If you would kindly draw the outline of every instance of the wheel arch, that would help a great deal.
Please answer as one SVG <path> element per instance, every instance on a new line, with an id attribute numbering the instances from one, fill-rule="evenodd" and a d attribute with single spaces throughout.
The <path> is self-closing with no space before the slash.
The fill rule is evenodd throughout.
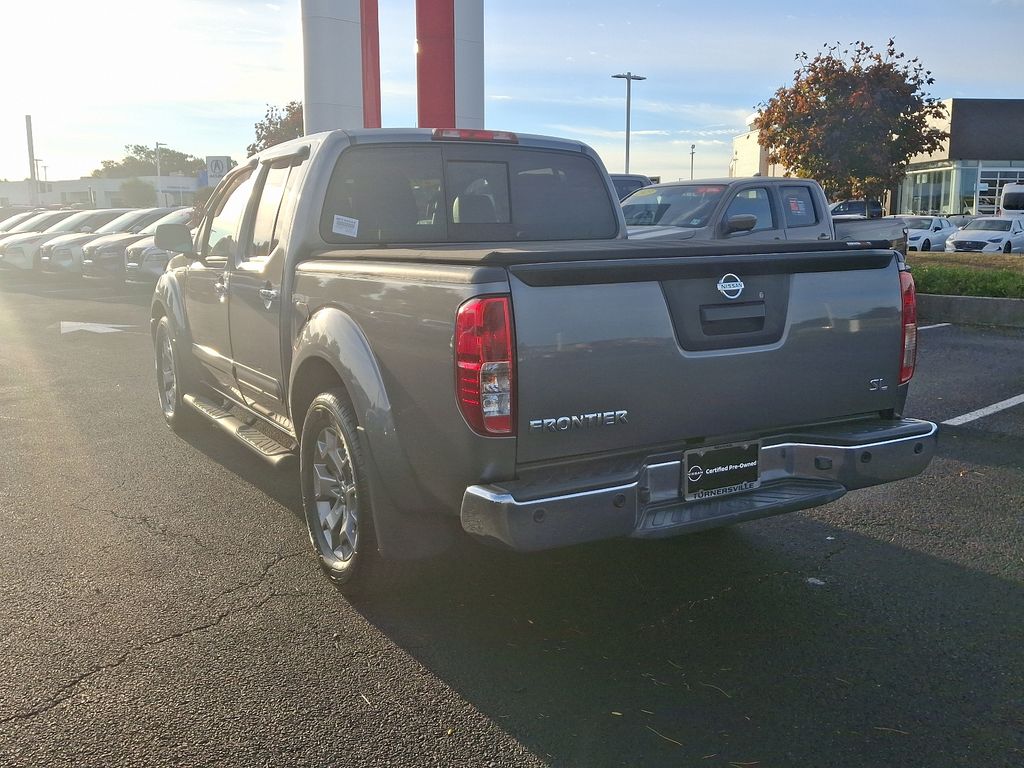
<path id="1" fill-rule="evenodd" d="M 420 557 L 443 551 L 452 540 L 430 516 L 419 514 L 424 495 L 401 444 L 380 367 L 362 330 L 352 317 L 338 307 L 325 307 L 314 314 L 304 326 L 295 342 L 288 393 L 290 415 L 296 434 L 301 435 L 303 422 L 314 397 L 329 389 L 342 389 L 355 412 L 363 455 L 367 460 L 378 545 L 385 556 L 401 558 Z"/>

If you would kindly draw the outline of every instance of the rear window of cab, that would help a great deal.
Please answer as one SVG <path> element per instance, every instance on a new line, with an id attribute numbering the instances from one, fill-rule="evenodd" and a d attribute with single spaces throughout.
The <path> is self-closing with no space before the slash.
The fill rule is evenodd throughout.
<path id="1" fill-rule="evenodd" d="M 588 156 L 576 153 L 481 145 L 451 149 L 445 145 L 388 145 L 352 146 L 341 153 L 330 180 L 320 221 L 320 234 L 326 242 L 340 244 L 470 242 L 494 242 L 538 240 L 611 239 L 617 235 L 617 216 L 602 172 Z"/>

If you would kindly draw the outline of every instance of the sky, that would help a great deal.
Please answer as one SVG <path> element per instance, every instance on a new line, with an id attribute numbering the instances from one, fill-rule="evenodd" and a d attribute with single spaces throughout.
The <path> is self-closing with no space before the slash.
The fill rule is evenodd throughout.
<path id="1" fill-rule="evenodd" d="M 625 138 L 625 82 L 610 76 L 627 70 L 648 78 L 632 85 L 630 170 L 673 180 L 690 176 L 690 146 L 696 145 L 693 161 L 695 178 L 727 175 L 732 137 L 744 131 L 747 118 L 780 87 L 791 85 L 798 52 L 816 53 L 830 43 L 862 40 L 880 49 L 894 36 L 898 49 L 921 60 L 936 79 L 928 94 L 941 98 L 1024 98 L 1024 42 L 1024 0 L 851 0 L 804 3 L 650 1 L 484 0 L 485 123 L 488 128 L 580 139 L 597 149 L 610 172 L 623 171 Z M 35 151 L 50 181 L 88 175 L 106 159 L 121 159 L 126 144 L 162 144 L 196 156 L 227 155 L 241 161 L 267 106 L 303 98 L 300 0 L 103 0 L 97 4 L 71 0 L 5 0 L 0 15 L 3 61 L 0 79 L 0 179 L 19 180 L 29 176 L 24 115 L 32 114 Z M 385 127 L 412 126 L 416 121 L 414 0 L 379 0 L 382 86 L 382 122 Z"/>

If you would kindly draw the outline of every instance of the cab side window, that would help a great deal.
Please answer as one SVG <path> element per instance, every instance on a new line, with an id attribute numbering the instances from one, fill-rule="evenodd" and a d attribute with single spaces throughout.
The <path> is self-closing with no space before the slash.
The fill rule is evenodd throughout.
<path id="1" fill-rule="evenodd" d="M 726 221 L 730 216 L 745 214 L 756 215 L 757 221 L 753 231 L 758 231 L 775 228 L 776 226 L 771 207 L 769 194 L 767 188 L 751 188 L 739 192 L 734 198 L 726 212 Z"/>
<path id="2" fill-rule="evenodd" d="M 253 170 L 249 169 L 240 174 L 234 181 L 232 187 L 218 200 L 210 214 L 204 230 L 200 250 L 201 255 L 209 261 L 225 263 L 235 250 L 239 228 L 247 206 L 254 181 Z"/>

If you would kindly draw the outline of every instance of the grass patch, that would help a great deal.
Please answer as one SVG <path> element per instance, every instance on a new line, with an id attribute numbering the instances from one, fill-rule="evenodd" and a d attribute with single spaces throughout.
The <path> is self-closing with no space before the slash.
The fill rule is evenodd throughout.
<path id="1" fill-rule="evenodd" d="M 907 256 L 907 262 L 913 267 L 939 266 L 956 268 L 960 267 L 977 270 L 1006 270 L 1024 275 L 1024 254 L 985 254 L 969 252 L 948 253 L 942 252 L 923 252 L 911 251 Z"/>
<path id="2" fill-rule="evenodd" d="M 906 259 L 912 270 L 918 293 L 1004 298 L 1024 298 L 1024 255 L 984 254 L 977 253 L 911 252 Z"/>

